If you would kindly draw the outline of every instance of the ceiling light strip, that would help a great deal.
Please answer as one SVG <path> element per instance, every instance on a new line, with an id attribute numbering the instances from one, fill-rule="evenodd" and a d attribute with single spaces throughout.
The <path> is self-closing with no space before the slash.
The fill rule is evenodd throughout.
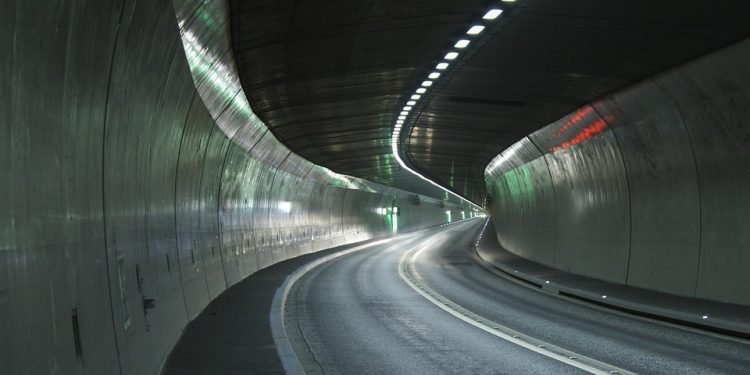
<path id="1" fill-rule="evenodd" d="M 412 109 L 427 91 L 427 88 L 431 87 L 443 74 L 439 71 L 444 71 L 448 69 L 450 65 L 449 61 L 455 60 L 459 57 L 459 53 L 454 50 L 448 50 L 441 60 L 435 67 L 436 71 L 433 71 L 428 74 L 427 79 L 423 80 L 420 85 L 410 97 L 410 101 L 404 106 L 394 125 L 391 142 L 393 155 L 401 167 L 425 181 L 466 202 L 475 207 L 481 208 L 481 207 L 452 191 L 424 176 L 408 166 L 401 158 L 399 152 L 399 148 L 401 130 Z M 504 11 L 499 8 L 495 7 L 490 9 L 482 16 L 482 20 L 473 24 L 466 32 L 469 38 L 478 36 L 486 28 L 486 24 L 497 19 Z M 452 48 L 464 50 L 468 49 L 471 44 L 471 40 L 465 37 L 458 40 L 453 44 Z"/>

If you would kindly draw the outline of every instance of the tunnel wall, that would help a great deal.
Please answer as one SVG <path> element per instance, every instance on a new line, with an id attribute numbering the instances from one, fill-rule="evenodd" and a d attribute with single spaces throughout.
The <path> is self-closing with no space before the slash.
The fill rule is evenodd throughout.
<path id="1" fill-rule="evenodd" d="M 513 253 L 555 268 L 612 282 L 681 295 L 746 305 L 750 305 L 750 248 L 750 195 L 750 69 L 750 41 L 745 41 L 659 75 L 590 104 L 526 137 L 496 157 L 487 167 L 485 175 L 498 237 L 501 245 Z"/>
<path id="2" fill-rule="evenodd" d="M 88 1 L 0 1 L 4 21 L 0 26 L 1 73 L 0 88 L 0 166 L 4 180 L 0 187 L 0 374 L 155 374 L 183 329 L 212 299 L 258 269 L 295 256 L 333 246 L 390 234 L 394 215 L 383 214 L 382 208 L 400 207 L 398 230 L 409 230 L 446 222 L 446 209 L 461 212 L 456 204 L 423 197 L 417 206 L 412 199 L 414 194 L 337 174 L 307 162 L 281 145 L 250 110 L 232 67 L 230 50 L 210 50 L 228 45 L 225 3 L 216 1 Z"/>

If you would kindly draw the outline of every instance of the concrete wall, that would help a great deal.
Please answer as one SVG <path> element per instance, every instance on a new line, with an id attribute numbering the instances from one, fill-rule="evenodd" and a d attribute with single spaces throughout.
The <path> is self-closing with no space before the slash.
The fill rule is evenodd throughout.
<path id="1" fill-rule="evenodd" d="M 441 201 L 422 197 L 420 206 L 410 203 L 412 194 L 334 173 L 305 161 L 278 143 L 252 113 L 241 91 L 228 47 L 226 9 L 221 1 L 148 0 L 10 1 L 0 1 L 0 51 L 0 125 L 0 316 L 0 374 L 155 374 L 186 324 L 219 294 L 256 270 L 291 257 L 336 245 L 391 234 L 391 216 L 382 214 L 380 208 L 400 207 L 399 230 L 409 230 L 446 221 Z M 447 209 L 461 210 L 449 201 Z"/>
<path id="2" fill-rule="evenodd" d="M 750 226 L 750 69 L 750 40 L 738 44 L 662 74 L 590 104 L 526 137 L 494 159 L 487 167 L 485 174 L 488 189 L 493 200 L 491 210 L 501 245 L 514 253 L 556 268 L 613 282 L 687 296 L 750 305 Z"/>

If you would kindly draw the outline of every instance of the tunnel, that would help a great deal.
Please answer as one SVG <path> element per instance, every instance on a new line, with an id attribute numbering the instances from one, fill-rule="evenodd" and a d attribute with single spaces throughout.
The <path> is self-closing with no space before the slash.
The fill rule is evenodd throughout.
<path id="1" fill-rule="evenodd" d="M 745 2 L 554 0 L 308 0 L 0 0 L 0 118 L 2 135 L 0 201 L 0 374 L 245 374 L 249 373 L 516 374 L 750 373 L 750 29 Z"/>

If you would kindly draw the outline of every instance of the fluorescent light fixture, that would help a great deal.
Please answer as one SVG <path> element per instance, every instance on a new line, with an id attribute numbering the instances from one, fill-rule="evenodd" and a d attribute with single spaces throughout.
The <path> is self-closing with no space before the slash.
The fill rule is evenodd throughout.
<path id="1" fill-rule="evenodd" d="M 408 115 L 408 111 L 404 111 L 400 112 L 400 114 L 404 116 Z"/>
<path id="2" fill-rule="evenodd" d="M 422 94 L 426 92 L 426 88 L 419 88 L 415 91 L 417 92 L 415 93 Z"/>
<path id="3" fill-rule="evenodd" d="M 408 106 L 404 106 L 403 109 L 404 111 L 408 111 L 412 110 L 412 107 L 407 105 Z"/>
<path id="4" fill-rule="evenodd" d="M 432 86 L 433 82 L 429 80 L 424 80 L 426 81 L 423 81 L 421 85 L 425 87 L 429 87 Z"/>
<path id="5" fill-rule="evenodd" d="M 453 60 L 457 58 L 458 57 L 458 53 L 456 52 L 449 52 L 443 57 L 447 60 Z"/>
<path id="6" fill-rule="evenodd" d="M 455 48 L 459 48 L 459 49 L 467 47 L 469 45 L 470 41 L 466 39 L 460 39 L 454 46 Z"/>
<path id="7" fill-rule="evenodd" d="M 398 119 L 401 120 L 405 120 L 406 118 L 406 116 L 405 115 L 402 115 L 398 116 Z"/>
<path id="8" fill-rule="evenodd" d="M 402 124 L 405 122 L 402 120 L 398 120 L 397 119 L 396 124 Z"/>
<path id="9" fill-rule="evenodd" d="M 429 74 L 428 78 L 432 79 L 436 79 L 440 77 L 440 73 L 438 72 L 433 72 Z"/>
<path id="10" fill-rule="evenodd" d="M 412 106 L 416 104 L 416 101 L 412 100 L 411 100 L 406 103 L 408 106 Z"/>
<path id="11" fill-rule="evenodd" d="M 436 69 L 441 70 L 446 70 L 449 65 L 448 63 L 442 62 L 436 65 Z"/>
<path id="12" fill-rule="evenodd" d="M 413 100 L 419 100 L 421 97 L 421 95 L 420 95 L 414 94 L 416 95 L 412 95 L 411 98 Z"/>
<path id="13" fill-rule="evenodd" d="M 501 15 L 503 11 L 500 9 L 490 9 L 482 18 L 486 20 L 493 20 L 500 16 Z"/>
<path id="14" fill-rule="evenodd" d="M 467 32 L 468 35 L 477 35 L 481 33 L 485 28 L 485 26 L 481 25 L 475 25 L 471 27 Z"/>

